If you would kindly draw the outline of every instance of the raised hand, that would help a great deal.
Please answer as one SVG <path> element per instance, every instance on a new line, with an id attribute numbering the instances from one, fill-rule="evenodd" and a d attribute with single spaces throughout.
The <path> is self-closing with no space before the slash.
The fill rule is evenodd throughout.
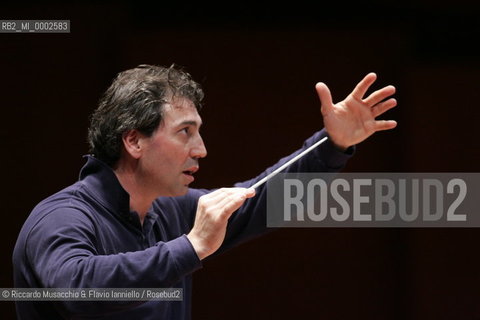
<path id="1" fill-rule="evenodd" d="M 252 198 L 255 194 L 255 189 L 237 188 L 221 188 L 211 193 L 204 195 L 199 198 L 197 210 L 194 225 L 191 231 L 187 236 L 192 244 L 199 258 L 202 259 L 214 253 L 221 245 L 225 237 L 226 229 L 228 220 L 231 215 L 235 211 L 244 203 L 247 198 Z"/>
<path id="2" fill-rule="evenodd" d="M 367 98 L 363 98 L 369 88 L 375 81 L 377 77 L 375 73 L 370 73 L 360 81 L 352 92 L 343 101 L 333 104 L 331 94 L 329 88 L 323 83 L 317 83 L 316 88 L 318 94 L 321 101 L 321 112 L 323 117 L 325 129 L 333 143 L 339 148 L 344 150 L 350 146 L 360 143 L 377 131 L 393 129 L 397 125 L 396 121 L 390 120 L 375 120 L 375 118 L 397 105 L 397 101 L 393 98 L 386 99 L 395 93 L 395 88 L 392 86 L 387 86 L 370 94 Z"/>

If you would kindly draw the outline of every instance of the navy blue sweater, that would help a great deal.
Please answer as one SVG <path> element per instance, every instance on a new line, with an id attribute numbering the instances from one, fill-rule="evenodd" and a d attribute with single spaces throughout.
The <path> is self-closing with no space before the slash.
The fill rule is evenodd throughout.
<path id="1" fill-rule="evenodd" d="M 203 266 L 186 235 L 193 226 L 198 197 L 213 190 L 190 189 L 184 197 L 161 197 L 154 201 L 142 225 L 137 214 L 130 211 L 128 194 L 122 187 L 111 168 L 99 160 L 89 156 L 86 165 L 82 168 L 78 182 L 40 202 L 31 213 L 20 232 L 13 254 L 14 276 L 15 286 L 19 288 L 139 288 L 166 287 L 183 288 L 183 301 L 149 301 L 145 302 L 105 301 L 68 301 L 60 302 L 16 301 L 18 319 L 191 319 L 191 274 Z M 266 231 L 266 189 L 264 185 L 258 189 L 255 197 L 247 200 L 243 206 L 233 214 L 229 222 L 225 241 L 216 254 L 258 235 Z M 287 168 L 286 172 L 328 172 L 340 170 L 352 153 L 339 153 L 328 140 L 309 154 Z M 323 129 L 307 140 L 302 149 L 283 159 L 254 179 L 235 185 L 239 187 L 248 187 L 304 149 L 325 136 Z"/>

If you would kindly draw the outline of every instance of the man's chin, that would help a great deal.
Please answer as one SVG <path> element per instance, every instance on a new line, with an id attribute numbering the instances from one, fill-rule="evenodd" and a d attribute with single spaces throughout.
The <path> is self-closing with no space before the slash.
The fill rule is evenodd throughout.
<path id="1" fill-rule="evenodd" d="M 188 185 L 186 185 L 176 190 L 172 191 L 170 197 L 178 197 L 183 196 L 187 194 L 189 189 Z"/>
<path id="2" fill-rule="evenodd" d="M 187 185 L 186 184 L 180 193 L 179 196 L 182 196 L 187 194 L 189 189 L 189 186 Z"/>
<path id="3" fill-rule="evenodd" d="M 164 188 L 164 192 L 159 193 L 158 197 L 177 197 L 186 195 L 188 193 L 189 187 L 188 185 L 175 185 L 177 186 L 172 186 L 169 188 Z"/>

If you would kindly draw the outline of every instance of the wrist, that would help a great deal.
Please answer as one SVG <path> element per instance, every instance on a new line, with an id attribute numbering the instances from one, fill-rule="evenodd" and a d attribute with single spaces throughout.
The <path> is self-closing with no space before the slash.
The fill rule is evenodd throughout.
<path id="1" fill-rule="evenodd" d="M 187 236 L 187 237 L 195 251 L 199 259 L 202 260 L 208 256 L 209 255 L 202 244 L 201 245 L 201 241 L 197 240 L 199 239 L 193 235 L 191 234 L 193 233 L 189 233 Z"/>
<path id="2" fill-rule="evenodd" d="M 331 137 L 329 134 L 329 139 L 334 148 L 343 153 L 344 152 L 351 146 L 339 143 L 331 138 Z"/>

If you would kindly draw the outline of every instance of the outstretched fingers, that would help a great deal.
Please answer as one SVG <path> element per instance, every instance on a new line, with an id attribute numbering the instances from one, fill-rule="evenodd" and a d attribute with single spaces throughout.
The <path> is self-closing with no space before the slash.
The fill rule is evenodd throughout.
<path id="1" fill-rule="evenodd" d="M 358 100 L 362 100 L 364 95 L 365 95 L 370 86 L 374 83 L 377 77 L 375 73 L 374 74 L 373 72 L 368 74 L 360 81 L 352 92 L 351 94 L 354 98 Z"/>
<path id="2" fill-rule="evenodd" d="M 372 107 L 381 102 L 381 101 L 394 94 L 396 90 L 395 87 L 390 85 L 374 92 L 367 97 L 367 98 L 363 100 L 368 106 Z"/>
<path id="3" fill-rule="evenodd" d="M 392 98 L 380 103 L 379 103 L 372 107 L 372 113 L 374 118 L 375 118 L 380 115 L 397 105 L 397 103 L 396 99 Z"/>
<path id="4" fill-rule="evenodd" d="M 376 131 L 380 131 L 389 130 L 394 128 L 397 126 L 397 122 L 393 120 L 377 120 L 376 122 L 375 120 L 374 130 Z"/>

